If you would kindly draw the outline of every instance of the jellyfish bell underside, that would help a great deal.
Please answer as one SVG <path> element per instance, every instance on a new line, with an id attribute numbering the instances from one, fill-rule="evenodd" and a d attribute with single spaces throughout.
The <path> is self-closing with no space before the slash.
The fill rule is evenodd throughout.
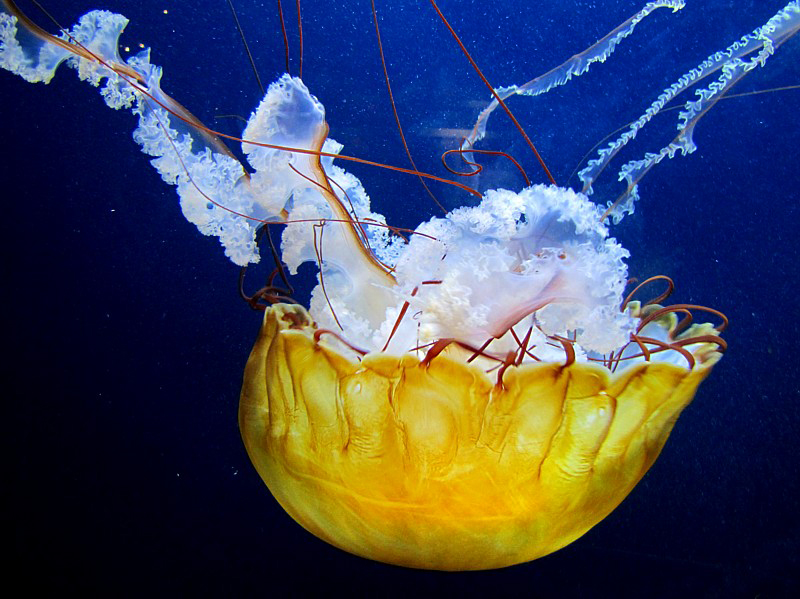
<path id="1" fill-rule="evenodd" d="M 217 235 L 231 261 L 241 265 L 259 261 L 255 233 L 265 222 L 282 224 L 281 259 L 291 273 L 307 262 L 318 265 L 318 282 L 308 308 L 281 303 L 266 309 L 263 324 L 245 370 L 239 415 L 242 436 L 252 462 L 281 506 L 308 531 L 339 548 L 367 558 L 415 568 L 469 570 L 503 567 L 541 557 L 575 540 L 608 515 L 629 493 L 657 458 L 675 422 L 721 355 L 722 344 L 712 324 L 683 325 L 671 310 L 622 300 L 628 278 L 625 249 L 609 235 L 602 209 L 580 192 L 538 184 L 520 191 L 488 190 L 477 206 L 461 208 L 423 223 L 406 240 L 386 225 L 357 178 L 342 168 L 341 145 L 329 137 L 323 106 L 298 79 L 285 75 L 272 84 L 246 126 L 242 148 L 254 172 L 250 173 L 160 87 L 161 69 L 150 63 L 149 50 L 123 61 L 115 50 L 127 20 L 111 13 L 95 10 L 58 38 L 39 32 L 17 39 L 19 10 L 8 1 L 0 15 L 0 65 L 32 82 L 48 82 L 62 62 L 100 90 L 109 107 L 130 108 L 140 121 L 133 136 L 166 182 L 177 187 L 184 216 L 207 235 Z M 682 1 L 652 2 L 592 55 L 601 62 L 646 14 L 658 7 L 681 8 Z M 779 14 L 782 40 L 800 27 L 800 9 L 794 1 Z"/>

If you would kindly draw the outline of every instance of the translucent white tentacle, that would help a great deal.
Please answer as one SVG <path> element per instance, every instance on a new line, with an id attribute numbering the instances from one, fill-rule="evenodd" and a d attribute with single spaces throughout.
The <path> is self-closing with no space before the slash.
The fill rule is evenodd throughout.
<path id="1" fill-rule="evenodd" d="M 613 53 L 620 42 L 632 34 L 637 24 L 658 8 L 670 8 L 675 12 L 686 6 L 684 0 L 661 0 L 650 2 L 641 10 L 583 52 L 576 54 L 562 64 L 546 73 L 531 80 L 524 84 L 498 88 L 494 90 L 503 101 L 514 95 L 538 96 L 568 82 L 574 77 L 582 75 L 588 71 L 592 64 L 605 62 Z M 469 149 L 485 136 L 488 118 L 500 103 L 493 98 L 489 105 L 482 110 L 470 134 L 462 144 L 461 149 Z"/>
<path id="2" fill-rule="evenodd" d="M 596 159 L 589 161 L 587 167 L 580 171 L 579 175 L 584 184 L 583 192 L 591 195 L 593 183 L 615 155 L 630 141 L 635 138 L 638 132 L 675 97 L 714 73 L 722 72 L 707 86 L 695 90 L 696 99 L 687 101 L 679 115 L 677 126 L 679 132 L 673 141 L 656 153 L 647 153 L 643 159 L 629 162 L 622 167 L 619 173 L 619 180 L 627 180 L 628 188 L 616 202 L 609 202 L 607 214 L 616 224 L 626 215 L 634 212 L 634 203 L 638 198 L 637 184 L 648 171 L 665 158 L 673 158 L 678 151 L 682 156 L 693 152 L 697 149 L 691 136 L 697 123 L 741 78 L 758 66 L 762 66 L 777 47 L 800 29 L 800 2 L 793 0 L 761 27 L 730 45 L 726 50 L 715 53 L 682 76 L 656 99 L 640 118 L 635 121 L 621 136 L 599 151 Z"/>

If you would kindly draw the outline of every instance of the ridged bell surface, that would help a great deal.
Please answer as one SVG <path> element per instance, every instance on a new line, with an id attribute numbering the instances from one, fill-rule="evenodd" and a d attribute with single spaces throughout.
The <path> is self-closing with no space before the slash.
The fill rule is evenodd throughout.
<path id="1" fill-rule="evenodd" d="M 691 370 L 669 364 L 643 363 L 613 374 L 601 365 L 540 363 L 507 368 L 502 387 L 477 367 L 440 355 L 427 366 L 411 355 L 367 354 L 360 362 L 349 358 L 323 339 L 315 343 L 313 322 L 302 307 L 279 305 L 269 309 L 246 368 L 239 412 L 241 432 L 252 462 L 281 506 L 304 528 L 329 543 L 363 557 L 408 567 L 447 570 L 473 570 L 503 567 L 539 558 L 572 542 L 609 514 L 627 495 L 657 458 L 676 419 L 720 355 L 715 354 Z"/>

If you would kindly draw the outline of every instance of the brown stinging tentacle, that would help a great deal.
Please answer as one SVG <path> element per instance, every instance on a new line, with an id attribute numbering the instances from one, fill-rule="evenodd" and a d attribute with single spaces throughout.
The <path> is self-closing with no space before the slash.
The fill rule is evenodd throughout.
<path id="1" fill-rule="evenodd" d="M 298 25 L 299 45 L 299 78 L 302 79 L 303 71 L 304 43 L 303 40 L 303 35 L 302 18 L 301 11 L 300 0 L 296 0 L 296 8 Z"/>
<path id="2" fill-rule="evenodd" d="M 560 342 L 564 350 L 566 355 L 566 360 L 562 367 L 568 367 L 576 361 L 576 355 L 575 350 L 573 345 L 575 341 L 558 335 L 554 335 L 549 337 Z"/>
<path id="3" fill-rule="evenodd" d="M 385 352 L 398 328 L 400 323 L 404 317 L 410 305 L 410 303 L 407 299 L 403 304 L 397 318 L 384 346 L 381 351 Z M 416 287 L 412 290 L 411 297 L 413 297 L 418 293 L 418 287 Z"/>
<path id="4" fill-rule="evenodd" d="M 508 368 L 515 365 L 516 357 L 517 352 L 513 351 L 509 351 L 506 356 L 499 368 L 497 374 L 495 387 L 498 389 L 505 390 L 506 388 L 503 381 L 503 377 L 505 373 Z"/>
<path id="5" fill-rule="evenodd" d="M 235 25 L 237 29 L 241 39 L 250 64 L 262 96 L 265 95 L 266 91 L 264 87 L 257 69 L 256 64 L 240 22 L 232 0 L 227 0 L 229 6 L 231 10 Z"/>
<path id="6" fill-rule="evenodd" d="M 467 160 L 464 155 L 468 153 L 471 154 L 480 154 L 504 157 L 513 163 L 518 170 L 525 181 L 526 187 L 532 184 L 524 169 L 514 157 L 505 152 L 493 150 L 477 149 L 473 148 L 469 149 L 460 148 L 445 151 L 441 156 L 441 160 L 444 168 L 452 174 L 459 176 L 468 177 L 474 176 L 480 173 L 484 167 L 477 163 Z M 448 165 L 446 159 L 451 154 L 458 154 L 467 165 L 475 167 L 475 170 L 468 172 L 463 172 L 457 171 Z"/>
<path id="7" fill-rule="evenodd" d="M 654 338 L 632 335 L 632 336 L 637 342 L 653 344 L 666 350 L 673 350 L 679 352 L 687 361 L 690 370 L 694 368 L 695 364 L 694 356 L 687 350 L 680 346 L 678 346 Z M 651 354 L 656 352 L 650 351 Z"/>
<path id="8" fill-rule="evenodd" d="M 449 31 L 465 56 L 468 60 L 475 71 L 490 91 L 495 99 L 504 110 L 534 154 L 545 173 L 548 179 L 553 185 L 558 185 L 545 162 L 524 129 L 491 84 L 486 78 L 474 60 L 469 53 L 467 49 L 434 0 L 429 0 L 437 14 L 445 26 Z"/>
<path id="9" fill-rule="evenodd" d="M 415 171 L 419 171 L 413 158 L 402 128 L 393 93 L 387 68 L 376 9 L 374 0 L 371 0 L 372 13 L 380 57 L 388 93 L 396 124 L 401 140 L 407 156 L 412 167 Z M 448 211 L 444 207 L 439 201 L 427 185 L 422 177 L 418 177 L 420 182 L 437 207 L 446 215 Z"/>
<path id="10" fill-rule="evenodd" d="M 361 356 L 368 354 L 369 352 L 358 347 L 346 340 L 346 339 L 336 332 L 328 329 L 316 329 L 313 336 L 314 342 L 318 343 L 323 335 L 330 335 L 337 339 L 340 342 L 353 351 Z"/>
<path id="11" fill-rule="evenodd" d="M 670 296 L 674 290 L 675 287 L 674 282 L 671 278 L 665 275 L 655 275 L 638 284 L 628 295 L 621 304 L 621 311 L 625 311 L 628 304 L 639 290 L 658 280 L 663 280 L 667 282 L 667 289 L 661 294 L 643 304 L 645 306 L 652 304 L 659 304 Z"/>
<path id="12" fill-rule="evenodd" d="M 291 297 L 295 291 L 289 281 L 268 227 L 261 227 L 256 237 L 256 243 L 259 247 L 264 237 L 268 238 L 271 254 L 275 267 L 268 277 L 267 284 L 250 296 L 244 291 L 244 281 L 249 265 L 241 266 L 238 279 L 238 290 L 240 296 L 252 309 L 262 311 L 269 305 L 277 303 L 288 303 L 299 304 Z M 284 283 L 284 287 L 274 286 L 274 279 L 279 276 Z"/>
<path id="13" fill-rule="evenodd" d="M 454 339 L 446 338 L 437 340 L 426 353 L 424 358 L 419 365 L 424 368 L 428 367 L 434 358 L 436 358 L 441 352 L 445 350 L 447 346 L 454 342 Z"/>
<path id="14" fill-rule="evenodd" d="M 717 316 L 723 322 L 718 326 L 714 328 L 720 333 L 726 329 L 729 323 L 727 316 L 719 310 L 700 305 L 692 304 L 675 304 L 654 311 L 641 320 L 639 330 L 648 323 L 659 318 L 665 314 L 676 312 L 688 313 L 689 315 L 679 322 L 675 329 L 674 334 L 678 334 L 688 326 L 691 322 L 691 310 L 703 311 Z"/>
<path id="15" fill-rule="evenodd" d="M 280 20 L 281 28 L 283 39 L 285 54 L 285 66 L 287 74 L 291 74 L 290 70 L 289 51 L 289 46 L 288 39 L 282 6 L 281 0 L 277 0 L 279 20 Z"/>
<path id="16" fill-rule="evenodd" d="M 313 225 L 314 234 L 313 238 L 314 244 L 314 248 L 318 266 L 318 271 L 320 286 L 327 304 L 336 323 L 343 332 L 344 330 L 336 314 L 327 292 L 324 279 L 324 273 L 322 255 L 322 237 L 324 233 L 325 220 L 321 219 L 318 224 Z M 317 229 L 320 233 L 319 238 L 319 244 L 317 240 Z"/>

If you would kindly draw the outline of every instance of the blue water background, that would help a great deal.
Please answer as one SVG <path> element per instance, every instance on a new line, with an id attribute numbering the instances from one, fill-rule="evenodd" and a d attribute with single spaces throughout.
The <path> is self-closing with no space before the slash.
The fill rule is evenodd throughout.
<path id="1" fill-rule="evenodd" d="M 730 316 L 729 351 L 679 420 L 657 464 L 616 511 L 573 545 L 535 562 L 495 572 L 451 574 L 407 570 L 367 561 L 332 548 L 301 529 L 278 506 L 249 463 L 238 434 L 236 415 L 241 374 L 260 321 L 236 296 L 237 268 L 227 261 L 216 239 L 204 238 L 182 218 L 174 190 L 163 183 L 131 139 L 134 117 L 107 109 L 96 92 L 63 68 L 48 87 L 0 73 L 5 233 L 3 237 L 6 359 L 7 520 L 14 568 L 30 586 L 134 594 L 254 595 L 326 589 L 361 596 L 470 596 L 518 593 L 533 597 L 791 597 L 798 591 L 800 415 L 798 277 L 800 90 L 755 95 L 720 102 L 695 132 L 696 154 L 662 163 L 643 181 L 637 213 L 612 230 L 631 254 L 631 276 L 671 275 L 677 286 L 673 301 L 714 306 Z M 700 60 L 762 24 L 785 3 L 781 0 L 689 0 L 683 12 L 655 11 L 607 63 L 545 97 L 509 102 L 561 184 L 576 184 L 570 175 L 596 141 L 638 116 L 663 89 Z M 238 136 L 241 122 L 220 115 L 249 115 L 261 97 L 225 0 L 182 1 L 62 0 L 46 3 L 59 21 L 69 25 L 90 8 L 108 8 L 132 19 L 123 43 L 153 46 L 152 61 L 164 67 L 163 88 L 209 126 Z M 304 81 L 326 107 L 332 137 L 344 144 L 347 154 L 407 167 L 387 98 L 368 1 L 303 0 Z M 427 2 L 377 0 L 396 104 L 420 170 L 446 176 L 438 156 L 455 142 L 447 130 L 469 128 L 489 95 Z M 562 0 L 558 2 L 441 0 L 440 5 L 493 85 L 522 83 L 581 51 L 642 7 L 644 0 Z M 416 178 L 358 165 L 342 165 L 360 177 L 377 208 L 395 225 L 412 226 L 436 213 Z M 274 1 L 234 0 L 265 85 L 284 72 L 284 52 Z M 800 35 L 734 90 L 744 92 L 800 83 Z M 496 112 L 484 147 L 512 152 L 537 182 L 543 174 L 505 117 Z M 657 150 L 672 137 L 677 112 L 658 118 L 623 158 Z M 494 160 L 480 185 L 523 186 L 505 162 Z M 284 1 L 295 75 L 298 67 L 295 3 Z M 451 208 L 471 200 L 463 193 L 434 183 L 432 189 Z M 596 199 L 609 200 L 621 189 L 610 169 Z"/>

